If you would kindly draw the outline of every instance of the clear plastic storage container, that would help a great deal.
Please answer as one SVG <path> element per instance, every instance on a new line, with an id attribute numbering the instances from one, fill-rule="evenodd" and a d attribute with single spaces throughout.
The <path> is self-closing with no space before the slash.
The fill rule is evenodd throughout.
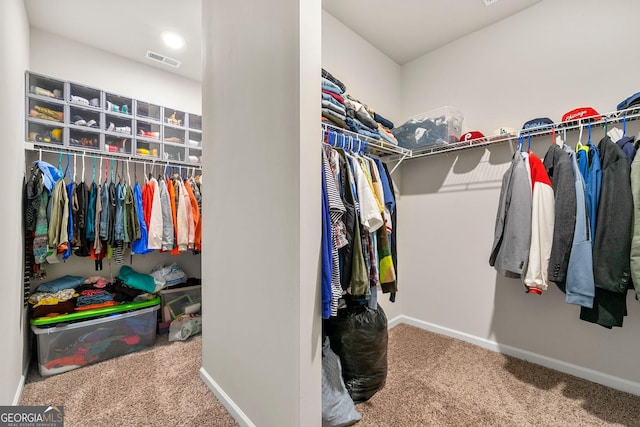
<path id="1" fill-rule="evenodd" d="M 464 117 L 461 111 L 452 107 L 445 106 L 431 111 L 413 116 L 403 124 L 394 128 L 392 132 L 398 141 L 400 147 L 413 150 L 433 146 L 458 142 L 460 138 L 462 129 L 462 124 Z"/>
<path id="2" fill-rule="evenodd" d="M 37 344 L 39 371 L 42 376 L 48 376 L 64 372 L 94 363 L 137 351 L 155 344 L 156 336 L 157 312 L 159 305 L 128 312 L 115 314 L 104 317 L 48 327 L 31 326 L 37 337 Z"/>

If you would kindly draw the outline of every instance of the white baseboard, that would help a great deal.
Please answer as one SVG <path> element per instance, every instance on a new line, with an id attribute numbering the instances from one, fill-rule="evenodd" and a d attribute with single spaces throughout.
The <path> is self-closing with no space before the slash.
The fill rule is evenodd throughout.
<path id="1" fill-rule="evenodd" d="M 19 404 L 23 391 L 25 382 L 29 367 L 29 363 L 28 362 L 26 367 L 25 367 L 23 372 L 20 378 L 14 397 L 12 404 L 14 406 L 20 405 Z"/>
<path id="2" fill-rule="evenodd" d="M 388 329 L 391 329 L 401 323 L 403 323 L 403 320 L 404 316 L 400 315 L 397 316 L 390 320 L 388 320 Z"/>
<path id="3" fill-rule="evenodd" d="M 636 395 L 640 395 L 640 383 L 634 382 L 577 365 L 569 363 L 508 345 L 500 344 L 496 342 L 444 327 L 407 316 L 401 315 L 396 317 L 389 322 L 389 329 L 400 323 L 404 323 L 413 326 L 432 332 L 468 342 L 486 349 L 518 358 L 549 368 L 613 388 L 618 390 Z"/>
<path id="4" fill-rule="evenodd" d="M 240 408 L 225 392 L 220 386 L 208 373 L 202 366 L 199 371 L 201 379 L 218 399 L 231 415 L 238 423 L 242 427 L 255 427 L 255 425 L 249 418 Z"/>

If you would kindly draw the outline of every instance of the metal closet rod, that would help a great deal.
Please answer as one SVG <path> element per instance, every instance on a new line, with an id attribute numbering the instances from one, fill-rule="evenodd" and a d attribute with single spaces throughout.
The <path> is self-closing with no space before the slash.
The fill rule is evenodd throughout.
<path id="1" fill-rule="evenodd" d="M 108 159 L 118 161 L 126 161 L 132 163 L 155 166 L 156 165 L 163 166 L 167 165 L 182 168 L 202 171 L 202 165 L 195 165 L 190 163 L 167 160 L 155 159 L 143 160 L 139 158 L 126 155 L 120 155 L 112 153 L 93 153 L 82 150 L 77 150 L 72 148 L 56 149 L 46 146 L 41 146 L 34 144 L 31 146 L 26 146 L 27 150 L 41 153 L 66 154 L 66 153 L 79 155 L 85 158 L 90 158 Z"/>

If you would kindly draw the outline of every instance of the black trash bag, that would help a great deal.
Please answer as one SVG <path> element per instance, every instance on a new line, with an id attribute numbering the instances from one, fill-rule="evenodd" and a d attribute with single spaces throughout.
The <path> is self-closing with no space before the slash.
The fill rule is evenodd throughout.
<path id="1" fill-rule="evenodd" d="M 340 358 L 345 385 L 354 403 L 360 403 L 368 400 L 385 385 L 387 373 L 387 355 L 388 335 L 386 314 L 378 304 L 376 311 L 364 306 L 348 307 L 338 311 L 338 316 L 328 319 L 325 323 L 326 333 L 330 340 L 331 348 Z"/>

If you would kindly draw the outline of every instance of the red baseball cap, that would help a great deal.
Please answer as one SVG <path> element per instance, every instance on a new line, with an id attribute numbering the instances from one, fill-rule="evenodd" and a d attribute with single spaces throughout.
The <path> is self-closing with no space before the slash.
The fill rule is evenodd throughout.
<path id="1" fill-rule="evenodd" d="M 562 122 L 569 122 L 586 119 L 591 119 L 596 121 L 601 119 L 601 117 L 597 111 L 591 107 L 582 107 L 570 111 L 564 114 L 562 118 Z"/>
<path id="2" fill-rule="evenodd" d="M 485 137 L 481 132 L 477 131 L 473 131 L 462 134 L 460 138 L 460 142 L 466 141 L 470 141 L 474 140 L 474 142 L 481 142 L 483 141 Z"/>

